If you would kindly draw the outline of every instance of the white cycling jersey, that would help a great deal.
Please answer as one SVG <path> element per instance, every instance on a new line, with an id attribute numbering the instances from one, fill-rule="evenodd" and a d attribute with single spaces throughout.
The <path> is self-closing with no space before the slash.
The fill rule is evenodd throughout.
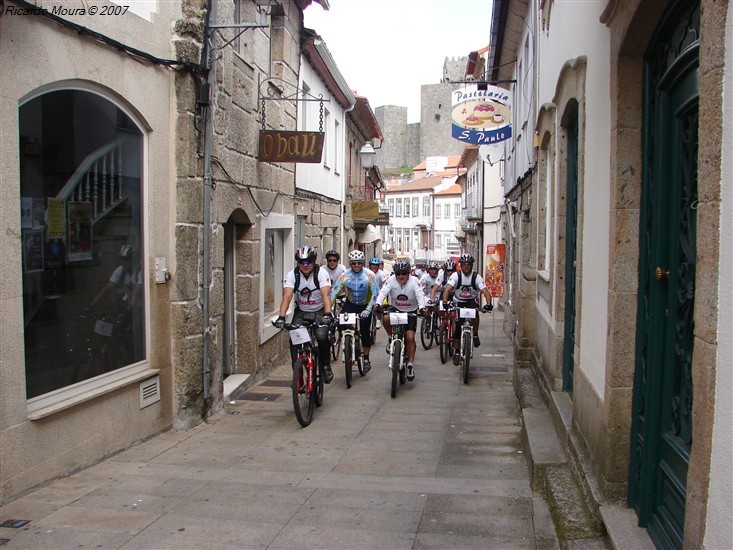
<path id="1" fill-rule="evenodd" d="M 314 271 L 307 277 L 301 272 L 299 289 L 295 289 L 295 269 L 287 274 L 282 286 L 285 288 L 294 288 L 294 300 L 299 310 L 306 312 L 313 312 L 318 311 L 324 308 L 323 296 L 321 290 L 316 287 L 313 275 Z M 330 293 L 331 280 L 325 269 L 319 267 L 318 278 L 320 288 L 326 287 Z"/>
<path id="2" fill-rule="evenodd" d="M 325 269 L 329 276 L 331 280 L 331 286 L 334 286 L 341 275 L 346 272 L 346 267 L 342 264 L 337 264 L 337 266 L 333 269 L 328 268 L 327 265 L 321 266 L 321 269 Z"/>
<path id="3" fill-rule="evenodd" d="M 430 276 L 429 272 L 427 272 L 420 278 L 420 282 L 422 285 L 427 298 L 429 298 L 431 290 L 437 281 L 437 273 L 435 278 Z"/>
<path id="4" fill-rule="evenodd" d="M 404 284 L 399 283 L 397 277 L 393 276 L 386 279 L 375 302 L 380 305 L 389 295 L 389 300 L 391 305 L 398 310 L 404 312 L 413 312 L 419 308 L 424 308 L 427 304 L 427 299 L 419 280 L 413 276 L 409 276 Z"/>
<path id="5" fill-rule="evenodd" d="M 482 277 L 477 274 L 475 278 L 475 287 L 472 285 L 473 271 L 467 275 L 460 271 L 452 274 L 448 280 L 447 284 L 452 286 L 454 290 L 454 300 L 461 301 L 475 300 L 479 297 L 480 293 L 486 286 Z"/>

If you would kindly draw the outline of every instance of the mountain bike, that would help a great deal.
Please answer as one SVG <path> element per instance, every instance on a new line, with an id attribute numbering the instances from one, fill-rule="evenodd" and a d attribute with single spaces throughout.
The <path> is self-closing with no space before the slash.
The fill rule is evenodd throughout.
<path id="1" fill-rule="evenodd" d="M 324 384 L 324 377 L 318 356 L 318 346 L 315 334 L 315 328 L 326 325 L 320 324 L 313 320 L 304 319 L 302 325 L 287 324 L 283 327 L 288 331 L 291 343 L 295 348 L 296 357 L 293 367 L 292 382 L 291 386 L 294 410 L 297 419 L 301 426 L 306 427 L 311 423 L 315 407 L 323 404 Z"/>
<path id="2" fill-rule="evenodd" d="M 440 320 L 436 335 L 440 351 L 440 357 L 441 363 L 445 364 L 453 354 L 452 339 L 452 335 L 454 332 L 456 320 L 456 312 L 451 308 L 446 310 L 442 301 L 439 302 Z"/>
<path id="3" fill-rule="evenodd" d="M 405 335 L 409 317 L 417 317 L 417 313 L 403 312 L 392 310 L 384 312 L 390 314 L 390 323 L 392 327 L 392 334 L 388 342 L 389 356 L 389 363 L 388 365 L 392 375 L 391 386 L 391 397 L 395 399 L 398 386 L 404 384 L 406 379 L 406 370 L 408 358 L 405 343 Z"/>
<path id="4" fill-rule="evenodd" d="M 378 315 L 374 314 L 371 317 L 370 332 L 371 336 L 372 344 L 376 343 L 376 338 L 378 330 L 380 326 Z"/>
<path id="5" fill-rule="evenodd" d="M 338 316 L 340 338 L 343 338 L 343 358 L 345 370 L 345 376 L 347 388 L 351 387 L 353 364 L 356 362 L 359 374 L 363 377 L 366 373 L 364 367 L 362 356 L 361 338 L 359 324 L 359 314 L 355 313 L 343 313 Z"/>
<path id="6" fill-rule="evenodd" d="M 460 375 L 465 385 L 468 384 L 469 376 L 469 367 L 473 352 L 473 332 L 472 321 L 476 318 L 480 311 L 478 308 L 455 308 L 457 315 L 460 332 L 460 345 L 461 371 Z"/>
<path id="7" fill-rule="evenodd" d="M 428 314 L 422 317 L 420 328 L 420 333 L 421 343 L 424 349 L 428 350 L 432 347 L 438 326 L 438 319 L 437 314 L 434 308 L 431 305 L 428 309 Z"/>

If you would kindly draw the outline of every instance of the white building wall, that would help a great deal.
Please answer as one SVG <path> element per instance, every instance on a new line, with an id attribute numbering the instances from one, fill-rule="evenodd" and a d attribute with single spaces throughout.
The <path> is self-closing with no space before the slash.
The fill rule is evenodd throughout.
<path id="1" fill-rule="evenodd" d="M 305 58 L 302 58 L 300 80 L 302 89 L 309 90 L 309 95 L 317 97 L 321 96 L 329 102 L 323 104 L 325 141 L 321 163 L 301 163 L 296 166 L 296 187 L 339 200 L 344 200 L 345 178 L 345 156 L 344 151 L 346 131 L 345 111 L 333 98 L 319 77 Z M 298 119 L 297 126 L 299 131 L 319 131 L 320 123 L 320 103 L 316 101 L 301 101 L 298 107 Z"/>
<path id="2" fill-rule="evenodd" d="M 549 35 L 543 31 L 538 33 L 539 105 L 553 102 L 558 80 L 565 64 L 582 57 L 587 58 L 585 89 L 585 125 L 580 131 L 584 156 L 580 159 L 579 190 L 579 209 L 582 213 L 580 233 L 582 240 L 577 243 L 579 266 L 583 281 L 579 305 L 582 309 L 582 330 L 576 337 L 580 351 L 578 366 L 583 370 L 598 394 L 602 397 L 605 374 L 606 340 L 608 311 L 607 304 L 609 253 L 610 172 L 609 168 L 611 115 L 609 94 L 610 78 L 608 63 L 610 56 L 610 36 L 608 28 L 598 21 L 608 2 L 598 0 L 586 2 L 555 2 L 552 8 Z M 558 179 L 558 166 L 555 167 L 556 197 L 566 183 Z M 561 116 L 563 106 L 558 106 L 557 117 Z M 559 257 L 556 250 L 554 257 Z"/>

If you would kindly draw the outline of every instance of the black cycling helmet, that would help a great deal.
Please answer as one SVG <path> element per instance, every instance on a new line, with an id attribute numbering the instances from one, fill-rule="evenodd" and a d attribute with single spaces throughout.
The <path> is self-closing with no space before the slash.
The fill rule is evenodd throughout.
<path id="1" fill-rule="evenodd" d="M 445 263 L 445 270 L 450 271 L 454 271 L 456 266 L 455 261 L 451 259 L 448 259 Z"/>
<path id="2" fill-rule="evenodd" d="M 474 257 L 473 255 L 466 253 L 460 256 L 459 264 L 472 264 L 475 262 Z"/>
<path id="3" fill-rule="evenodd" d="M 295 261 L 306 260 L 315 261 L 317 257 L 317 252 L 315 248 L 309 245 L 303 245 L 296 250 L 295 255 Z"/>
<path id="4" fill-rule="evenodd" d="M 330 251 L 326 252 L 325 257 L 327 259 L 331 257 L 335 257 L 338 260 L 340 260 L 340 254 L 338 251 L 334 250 L 328 250 Z"/>
<path id="5" fill-rule="evenodd" d="M 410 265 L 409 261 L 405 260 L 397 260 L 393 265 L 393 271 L 395 275 L 402 274 L 409 274 L 410 270 Z"/>

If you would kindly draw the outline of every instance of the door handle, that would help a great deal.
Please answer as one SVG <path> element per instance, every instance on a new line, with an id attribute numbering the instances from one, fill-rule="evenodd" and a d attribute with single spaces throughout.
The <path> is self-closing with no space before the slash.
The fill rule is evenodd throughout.
<path id="1" fill-rule="evenodd" d="M 657 280 L 660 281 L 664 279 L 668 279 L 670 274 L 670 271 L 661 267 L 657 267 L 655 271 L 655 275 Z"/>

